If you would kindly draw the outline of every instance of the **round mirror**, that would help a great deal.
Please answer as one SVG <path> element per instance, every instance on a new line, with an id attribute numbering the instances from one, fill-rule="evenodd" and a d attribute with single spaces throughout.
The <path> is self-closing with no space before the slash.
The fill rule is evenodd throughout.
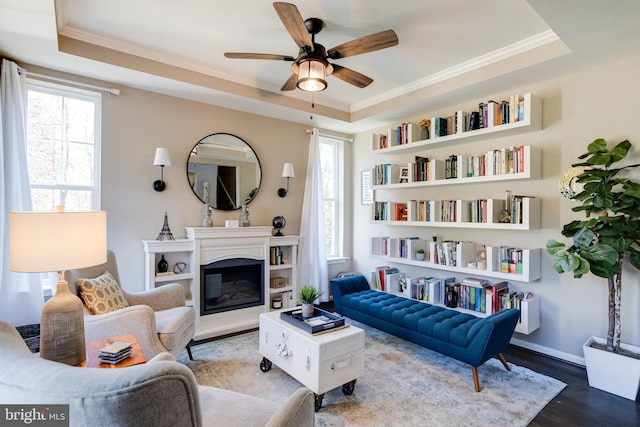
<path id="1" fill-rule="evenodd" d="M 252 147 L 242 139 L 229 133 L 216 133 L 203 138 L 194 146 L 189 155 L 187 163 L 187 176 L 190 187 L 196 196 L 204 203 L 209 205 L 218 210 L 232 210 L 239 209 L 244 204 L 248 204 L 258 193 L 261 181 L 261 166 L 256 154 Z"/>

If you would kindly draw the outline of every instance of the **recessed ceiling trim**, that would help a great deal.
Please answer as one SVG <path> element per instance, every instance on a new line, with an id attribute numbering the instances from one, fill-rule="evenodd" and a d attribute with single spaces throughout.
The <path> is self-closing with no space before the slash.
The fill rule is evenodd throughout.
<path id="1" fill-rule="evenodd" d="M 415 81 L 411 83 L 360 102 L 356 103 L 351 106 L 351 113 L 377 105 L 389 100 L 453 78 L 469 72 L 504 60 L 517 55 L 540 47 L 559 40 L 559 38 L 551 29 L 496 50 L 449 68 Z"/>
<path id="2" fill-rule="evenodd" d="M 208 66 L 200 62 L 174 55 L 155 49 L 109 37 L 102 36 L 70 25 L 66 25 L 57 32 L 62 36 L 95 45 L 174 66 L 191 70 L 224 80 L 276 93 L 276 94 L 309 102 L 309 94 L 298 91 L 293 91 L 286 93 L 280 92 L 280 86 L 267 82 L 250 78 L 243 75 L 226 72 Z M 348 112 L 351 107 L 347 104 L 331 101 L 333 102 L 322 102 L 328 107 Z"/>

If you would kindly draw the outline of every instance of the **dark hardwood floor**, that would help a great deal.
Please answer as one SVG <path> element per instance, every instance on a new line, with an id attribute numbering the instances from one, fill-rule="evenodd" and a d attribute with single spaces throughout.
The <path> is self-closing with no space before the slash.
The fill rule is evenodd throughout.
<path id="1" fill-rule="evenodd" d="M 543 409 L 529 425 L 533 427 L 561 426 L 600 427 L 625 427 L 640 426 L 640 401 L 631 401 L 594 388 L 589 387 L 585 368 L 576 365 L 516 346 L 510 346 L 504 356 L 508 362 L 557 379 L 567 384 L 566 388 Z M 333 303 L 324 303 L 320 305 L 324 310 L 333 311 Z"/>
<path id="2" fill-rule="evenodd" d="M 505 356 L 508 362 L 528 368 L 534 371 L 557 379 L 567 384 L 567 387 L 546 406 L 530 424 L 530 426 L 592 426 L 605 427 L 640 426 L 640 402 L 628 400 L 594 388 L 589 388 L 586 372 L 584 368 L 541 354 L 520 347 L 510 346 Z"/>

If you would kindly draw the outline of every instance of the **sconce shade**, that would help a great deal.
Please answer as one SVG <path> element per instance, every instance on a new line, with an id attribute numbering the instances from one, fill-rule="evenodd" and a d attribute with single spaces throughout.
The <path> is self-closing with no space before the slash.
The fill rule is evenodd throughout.
<path id="1" fill-rule="evenodd" d="M 287 179 L 287 184 L 286 189 L 284 188 L 279 188 L 277 192 L 278 196 L 281 197 L 285 197 L 287 193 L 289 190 L 289 182 L 290 178 L 295 177 L 293 164 L 291 163 L 284 163 L 283 169 L 282 172 L 282 177 Z"/>
<path id="2" fill-rule="evenodd" d="M 68 283 L 64 278 L 64 270 L 87 267 L 105 263 L 107 258 L 106 212 L 61 212 L 11 212 L 9 219 L 10 249 L 10 269 L 17 272 L 39 272 L 58 271 L 59 280 L 55 294 L 45 304 L 42 310 L 40 325 L 40 357 L 50 360 L 71 365 L 78 365 L 86 359 L 83 304 L 79 298 L 69 291 Z"/>
<path id="3" fill-rule="evenodd" d="M 297 86 L 300 90 L 311 92 L 323 91 L 327 86 L 326 78 L 327 74 L 327 68 L 325 63 L 317 59 L 311 58 L 299 62 Z"/>
<path id="4" fill-rule="evenodd" d="M 10 212 L 10 269 L 17 272 L 45 272 L 66 270 L 86 267 L 105 263 L 107 251 L 106 212 L 102 211 L 95 212 Z"/>
<path id="5" fill-rule="evenodd" d="M 164 191 L 166 185 L 163 179 L 163 171 L 165 166 L 171 166 L 171 162 L 167 148 L 156 148 L 154 160 L 154 166 L 161 166 L 161 176 L 160 180 L 154 181 L 153 186 L 154 190 L 160 192 Z"/>
<path id="6" fill-rule="evenodd" d="M 295 177 L 293 164 L 291 163 L 284 163 L 283 169 L 282 172 L 282 177 L 286 178 L 290 178 Z"/>
<path id="7" fill-rule="evenodd" d="M 167 167 L 171 166 L 171 162 L 168 150 L 167 148 L 156 148 L 156 150 L 154 160 L 154 166 L 167 166 Z"/>

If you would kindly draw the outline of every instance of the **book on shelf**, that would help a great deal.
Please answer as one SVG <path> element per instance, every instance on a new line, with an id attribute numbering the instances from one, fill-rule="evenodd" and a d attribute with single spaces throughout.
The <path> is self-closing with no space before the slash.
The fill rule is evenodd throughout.
<path id="1" fill-rule="evenodd" d="M 500 124 L 501 117 L 500 116 L 500 104 L 493 100 L 489 100 L 485 106 L 486 111 L 485 112 L 485 117 L 486 121 L 485 123 L 485 127 L 492 127 Z"/>
<path id="2" fill-rule="evenodd" d="M 480 122 L 479 112 L 475 111 L 470 113 L 468 128 L 468 131 L 475 130 L 479 129 L 481 127 Z"/>
<path id="3" fill-rule="evenodd" d="M 375 279 L 374 284 L 376 289 L 383 291 L 387 291 L 387 279 L 388 275 L 399 273 L 399 271 L 397 268 L 388 266 L 381 266 L 375 268 Z"/>
<path id="4" fill-rule="evenodd" d="M 372 146 L 374 150 L 389 148 L 388 147 L 387 135 L 384 134 L 372 133 Z"/>
<path id="5" fill-rule="evenodd" d="M 463 133 L 463 132 L 467 131 L 469 124 L 469 113 L 462 110 L 458 110 L 455 115 L 455 120 L 454 133 L 459 134 Z"/>
<path id="6" fill-rule="evenodd" d="M 438 117 L 434 117 L 431 119 L 432 129 L 433 127 L 432 133 L 434 138 L 436 137 L 440 137 L 448 135 L 447 134 L 447 119 L 445 118 Z"/>

